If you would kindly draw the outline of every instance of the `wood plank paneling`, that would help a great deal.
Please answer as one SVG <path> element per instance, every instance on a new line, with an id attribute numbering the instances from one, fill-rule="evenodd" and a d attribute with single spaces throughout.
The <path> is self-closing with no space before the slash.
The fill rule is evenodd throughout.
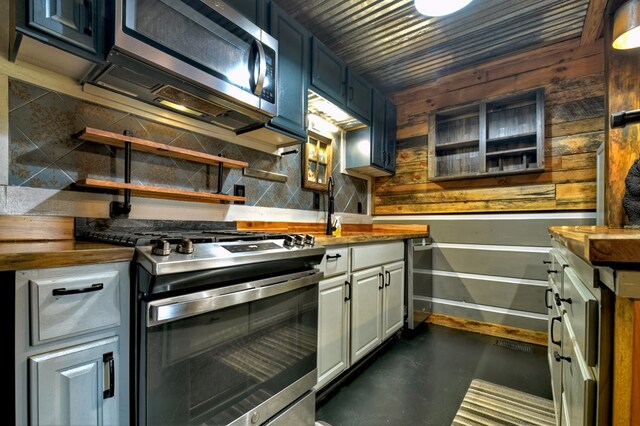
<path id="1" fill-rule="evenodd" d="M 5 215 L 0 217 L 0 241 L 35 241 L 58 240 L 74 240 L 74 219 L 70 217 L 46 216 L 21 216 Z"/>
<path id="2" fill-rule="evenodd" d="M 398 121 L 397 170 L 394 176 L 376 178 L 374 190 L 374 215 L 467 212 L 568 210 L 595 209 L 596 151 L 605 139 L 604 58 L 604 45 L 602 39 L 587 45 L 580 45 L 580 39 L 575 39 L 542 48 L 531 52 L 497 60 L 489 64 L 441 77 L 435 82 L 393 94 L 392 98 L 398 109 Z M 485 177 L 453 181 L 432 182 L 428 180 L 428 140 L 430 114 L 442 108 L 446 108 L 543 86 L 545 90 L 545 172 L 492 177 Z"/>

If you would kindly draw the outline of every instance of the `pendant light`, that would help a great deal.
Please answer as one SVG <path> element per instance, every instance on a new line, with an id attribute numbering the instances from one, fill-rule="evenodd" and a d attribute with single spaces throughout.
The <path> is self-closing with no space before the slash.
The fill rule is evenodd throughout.
<path id="1" fill-rule="evenodd" d="M 414 4 L 417 11 L 424 15 L 434 17 L 447 15 L 457 11 L 468 5 L 473 0 L 415 0 Z"/>
<path id="2" fill-rule="evenodd" d="M 614 17 L 613 34 L 613 48 L 621 50 L 635 48 L 640 46 L 640 0 L 629 0 L 620 7 L 616 12 Z"/>

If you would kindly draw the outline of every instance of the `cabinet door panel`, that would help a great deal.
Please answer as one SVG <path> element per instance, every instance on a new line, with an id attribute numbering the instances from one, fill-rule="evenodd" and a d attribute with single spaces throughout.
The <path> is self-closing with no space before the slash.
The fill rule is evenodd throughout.
<path id="1" fill-rule="evenodd" d="M 347 108 L 352 112 L 360 116 L 361 119 L 368 123 L 371 118 L 371 98 L 372 92 L 371 87 L 366 80 L 350 70 L 347 70 L 348 85 L 347 102 Z"/>
<path id="2" fill-rule="evenodd" d="M 260 4 L 260 0 L 234 0 L 226 3 L 231 6 L 243 15 L 252 22 L 258 26 L 262 26 L 260 20 L 260 12 L 259 8 Z"/>
<path id="3" fill-rule="evenodd" d="M 271 33 L 278 41 L 278 64 L 277 89 L 278 93 L 277 110 L 277 116 L 271 120 L 271 125 L 281 128 L 305 139 L 307 134 L 306 123 L 308 72 L 308 31 L 289 16 L 275 4 L 271 3 Z"/>
<path id="4" fill-rule="evenodd" d="M 320 90 L 320 94 L 327 97 L 339 105 L 345 105 L 346 66 L 337 56 L 316 38 L 314 37 L 312 41 L 311 85 Z"/>
<path id="5" fill-rule="evenodd" d="M 36 356 L 29 358 L 29 364 L 31 380 L 30 389 L 31 424 L 38 425 L 115 425 L 119 423 L 118 401 L 117 397 L 105 397 L 104 392 L 109 389 L 110 383 L 105 378 L 109 377 L 108 367 L 102 356 L 111 352 L 116 370 L 119 362 L 117 337 L 110 338 Z M 118 393 L 114 389 L 114 396 Z"/>
<path id="6" fill-rule="evenodd" d="M 566 418 L 568 424 L 591 426 L 595 423 L 595 413 L 596 409 L 595 400 L 595 379 L 586 364 L 575 341 L 575 337 L 567 323 L 566 314 L 563 323 L 563 356 L 567 358 L 563 362 L 562 370 L 563 380 L 563 394 L 566 399 L 566 413 L 563 409 L 563 418 Z"/>
<path id="7" fill-rule="evenodd" d="M 396 169 L 396 163 L 397 117 L 396 106 L 389 101 L 385 101 L 385 148 L 386 152 L 385 165 L 385 169 L 390 172 L 395 173 Z"/>
<path id="8" fill-rule="evenodd" d="M 382 292 L 380 287 L 381 283 L 382 268 L 378 267 L 353 274 L 351 279 L 352 289 L 351 344 L 351 354 L 350 358 L 352 364 L 360 359 L 378 345 L 381 341 L 381 320 L 380 322 Z"/>
<path id="9" fill-rule="evenodd" d="M 386 162 L 386 151 L 384 130 L 385 116 L 385 104 L 384 99 L 378 92 L 374 91 L 372 98 L 372 114 L 371 125 L 372 129 L 371 142 L 371 164 L 384 170 Z"/>
<path id="10" fill-rule="evenodd" d="M 319 285 L 318 356 L 318 382 L 316 388 L 318 390 L 348 367 L 348 311 L 349 303 L 346 299 L 348 295 L 346 289 L 347 274 L 335 278 L 321 281 Z"/>
<path id="11" fill-rule="evenodd" d="M 98 35 L 100 31 L 97 26 L 101 22 L 101 0 L 90 1 L 70 0 L 32 0 L 29 2 L 30 10 L 28 20 L 28 26 L 52 35 L 67 43 L 86 50 L 94 54 L 99 53 L 98 44 Z"/>
<path id="12" fill-rule="evenodd" d="M 384 265 L 385 285 L 383 299 L 384 303 L 383 312 L 383 340 L 393 335 L 396 331 L 402 328 L 404 321 L 404 261 L 400 261 L 389 265 Z"/>

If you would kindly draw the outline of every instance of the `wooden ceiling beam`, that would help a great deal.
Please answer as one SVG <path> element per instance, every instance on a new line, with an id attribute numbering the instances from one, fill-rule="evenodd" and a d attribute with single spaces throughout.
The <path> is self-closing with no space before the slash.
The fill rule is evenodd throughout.
<path id="1" fill-rule="evenodd" d="M 590 0 L 583 28 L 580 45 L 587 45 L 592 43 L 601 38 L 603 30 L 605 9 L 607 5 L 607 0 Z"/>

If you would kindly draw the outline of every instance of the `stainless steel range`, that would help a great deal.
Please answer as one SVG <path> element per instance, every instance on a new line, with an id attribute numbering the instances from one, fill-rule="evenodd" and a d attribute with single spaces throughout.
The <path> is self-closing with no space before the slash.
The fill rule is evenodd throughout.
<path id="1" fill-rule="evenodd" d="M 134 422 L 139 425 L 315 425 L 315 396 L 312 389 L 316 382 L 318 284 L 323 274 L 316 269 L 325 253 L 325 248 L 316 244 L 312 235 L 286 235 L 274 238 L 275 234 L 242 233 L 234 238 L 241 241 L 202 242 L 178 235 L 200 235 L 202 230 L 136 232 L 146 236 L 130 237 L 137 243 L 132 300 L 132 319 L 136 318 L 132 336 L 135 382 L 132 391 L 135 396 Z M 110 235 L 123 234 L 113 230 L 102 230 L 102 235 L 87 238 L 108 240 Z M 236 230 L 206 230 L 208 234 L 217 233 L 229 237 Z"/>

